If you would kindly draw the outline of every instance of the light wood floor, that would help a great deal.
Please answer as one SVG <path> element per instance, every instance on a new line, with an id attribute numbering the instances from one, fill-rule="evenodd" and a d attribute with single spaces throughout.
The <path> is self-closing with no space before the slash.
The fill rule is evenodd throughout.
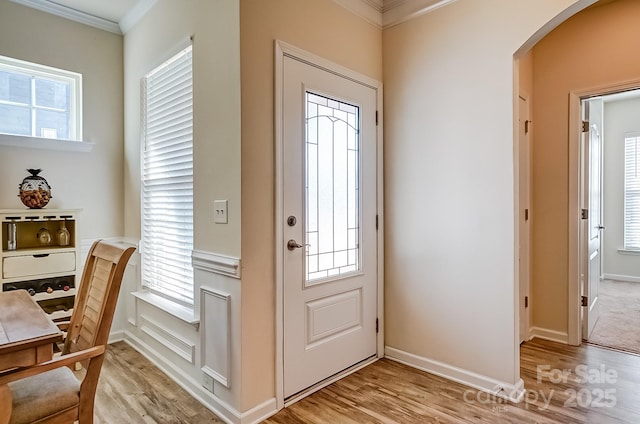
<path id="1" fill-rule="evenodd" d="M 264 424 L 341 424 L 364 423 L 396 424 L 427 423 L 580 423 L 606 424 L 611 423 L 640 423 L 640 356 L 627 354 L 586 344 L 576 347 L 538 340 L 523 344 L 521 351 L 521 374 L 527 390 L 525 401 L 513 404 L 441 378 L 386 359 L 381 360 L 305 398 L 268 419 Z M 110 346 L 101 377 L 96 400 L 96 423 L 211 423 L 222 422 L 125 343 L 117 343 Z M 570 370 L 570 375 L 563 379 L 558 370 Z M 539 372 L 538 366 L 546 366 L 547 371 Z M 590 377 L 591 382 L 580 382 L 586 376 Z"/>
<path id="2" fill-rule="evenodd" d="M 143 423 L 176 424 L 225 423 L 193 398 L 143 356 L 123 341 L 109 345 L 100 376 L 94 409 L 94 424 L 134 424 Z"/>

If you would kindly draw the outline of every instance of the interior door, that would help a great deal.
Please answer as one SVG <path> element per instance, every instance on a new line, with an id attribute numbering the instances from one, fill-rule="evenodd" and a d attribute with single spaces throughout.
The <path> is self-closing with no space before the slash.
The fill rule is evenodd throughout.
<path id="1" fill-rule="evenodd" d="M 599 317 L 599 289 L 601 274 L 601 244 L 603 227 L 602 222 L 602 152 L 603 98 L 594 98 L 583 101 L 583 121 L 589 124 L 584 126 L 588 131 L 584 132 L 584 153 L 583 162 L 585 170 L 583 181 L 583 209 L 586 209 L 586 216 L 583 220 L 584 249 L 583 288 L 583 339 L 588 339 Z"/>
<path id="2" fill-rule="evenodd" d="M 376 89 L 292 58 L 285 57 L 283 67 L 283 107 L 284 167 L 283 190 L 284 232 L 283 236 L 284 302 L 284 396 L 288 398 L 376 354 L 377 276 L 376 209 L 376 110 L 377 94 Z"/>
<path id="3" fill-rule="evenodd" d="M 519 97 L 519 202 L 520 206 L 519 215 L 519 294 L 520 344 L 529 338 L 529 302 L 530 245 L 530 170 L 529 117 L 529 113 L 528 102 L 526 98 Z"/>

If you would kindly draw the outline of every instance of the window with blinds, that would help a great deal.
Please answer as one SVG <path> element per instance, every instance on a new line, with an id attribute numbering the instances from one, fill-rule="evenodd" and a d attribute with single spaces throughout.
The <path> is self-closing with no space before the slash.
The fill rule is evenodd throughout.
<path id="1" fill-rule="evenodd" d="M 640 250 L 640 135 L 625 138 L 625 168 L 624 191 L 624 248 L 627 250 Z"/>
<path id="2" fill-rule="evenodd" d="M 144 77 L 142 87 L 142 140 L 143 144 L 141 181 L 142 189 L 142 238 L 141 245 L 143 286 L 154 292 L 187 305 L 194 303 L 193 272 L 191 261 L 193 246 L 193 99 L 192 76 L 192 48 L 190 46 L 152 71 Z"/>

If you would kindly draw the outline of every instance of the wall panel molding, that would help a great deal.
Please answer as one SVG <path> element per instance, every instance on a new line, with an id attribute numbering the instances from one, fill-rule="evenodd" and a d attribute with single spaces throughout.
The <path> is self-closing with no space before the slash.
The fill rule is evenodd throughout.
<path id="1" fill-rule="evenodd" d="M 240 258 L 233 257 L 199 250 L 193 250 L 192 255 L 192 264 L 195 269 L 218 274 L 239 279 L 241 276 L 241 262 Z"/>
<path id="2" fill-rule="evenodd" d="M 204 373 L 225 387 L 230 389 L 231 381 L 230 375 L 231 365 L 231 322 L 230 315 L 231 295 L 206 287 L 201 287 L 201 352 L 202 372 Z"/>
<path id="3" fill-rule="evenodd" d="M 195 364 L 195 344 L 184 339 L 176 333 L 163 329 L 160 324 L 155 322 L 144 315 L 140 315 L 139 323 L 140 325 L 139 329 L 156 341 L 182 358 L 190 364 Z"/>

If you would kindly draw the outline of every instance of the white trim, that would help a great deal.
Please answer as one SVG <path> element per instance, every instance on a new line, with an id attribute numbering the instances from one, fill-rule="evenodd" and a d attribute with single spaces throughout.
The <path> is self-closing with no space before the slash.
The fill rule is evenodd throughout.
<path id="1" fill-rule="evenodd" d="M 159 309 L 174 317 L 191 325 L 198 326 L 200 321 L 196 314 L 195 310 L 193 308 L 181 305 L 173 301 L 146 290 L 142 290 L 131 293 L 135 298 Z"/>
<path id="2" fill-rule="evenodd" d="M 617 252 L 622 255 L 626 255 L 635 256 L 640 255 L 640 251 L 638 250 L 632 250 L 621 248 L 622 249 L 617 249 Z"/>
<path id="3" fill-rule="evenodd" d="M 123 330 L 119 330 L 121 331 L 112 332 L 110 333 L 107 344 L 112 344 L 121 341 L 123 341 L 125 336 L 125 331 Z"/>
<path id="4" fill-rule="evenodd" d="M 636 276 L 632 276 L 615 274 L 610 274 L 604 273 L 606 274 L 603 274 L 602 278 L 606 280 L 611 280 L 627 282 L 636 283 L 640 283 L 640 277 Z"/>
<path id="5" fill-rule="evenodd" d="M 569 199 L 568 230 L 569 239 L 568 301 L 568 320 L 567 343 L 576 346 L 581 344 L 582 334 L 582 313 L 579 300 L 581 295 L 580 268 L 581 264 L 580 227 L 581 222 L 580 211 L 580 183 L 581 127 L 581 99 L 589 97 L 611 94 L 640 87 L 640 80 L 631 80 L 573 91 L 569 93 L 569 190 L 568 195 Z"/>
<path id="6" fill-rule="evenodd" d="M 228 389 L 230 389 L 231 383 L 231 362 L 232 358 L 231 349 L 231 316 L 230 312 L 231 304 L 231 295 L 207 287 L 201 287 L 201 318 L 202 327 L 200 332 L 201 338 L 201 371 Z M 210 353 L 207 349 L 207 337 L 215 341 L 215 346 Z"/>
<path id="7" fill-rule="evenodd" d="M 529 335 L 530 339 L 537 338 L 565 344 L 569 344 L 569 337 L 567 333 L 554 330 L 551 330 L 539 327 L 531 327 Z"/>
<path id="8" fill-rule="evenodd" d="M 401 1 L 392 2 L 389 7 L 385 6 L 382 17 L 382 27 L 386 29 L 428 13 L 440 8 L 449 5 L 457 0 L 399 0 Z"/>
<path id="9" fill-rule="evenodd" d="M 275 40 L 274 102 L 275 110 L 274 118 L 275 152 L 275 179 L 276 187 L 275 212 L 276 306 L 275 320 L 276 334 L 275 360 L 276 382 L 276 404 L 278 409 L 284 408 L 284 354 L 283 350 L 284 336 L 283 322 L 284 306 L 283 292 L 284 270 L 283 247 L 284 210 L 283 201 L 284 197 L 282 192 L 284 168 L 283 153 L 283 99 L 284 57 L 291 57 L 327 71 L 375 89 L 377 93 L 377 109 L 380 117 L 377 132 L 377 204 L 379 219 L 377 237 L 377 259 L 378 263 L 377 274 L 377 292 L 378 296 L 377 313 L 379 324 L 379 331 L 377 335 L 377 357 L 383 357 L 384 339 L 384 229 L 383 207 L 384 203 L 383 192 L 383 135 L 382 116 L 383 110 L 382 83 L 371 78 L 317 56 L 279 40 Z"/>
<path id="10" fill-rule="evenodd" d="M 15 3 L 67 19 L 110 32 L 117 34 L 122 34 L 120 27 L 117 23 L 107 19 L 102 18 L 47 0 L 9 0 Z"/>
<path id="11" fill-rule="evenodd" d="M 519 379 L 516 384 L 512 384 L 500 381 L 460 368 L 438 361 L 416 355 L 387 346 L 385 349 L 385 357 L 389 359 L 456 382 L 491 394 L 504 399 L 517 403 L 523 400 L 525 392 L 523 379 Z"/>
<path id="12" fill-rule="evenodd" d="M 385 29 L 433 11 L 439 8 L 455 2 L 457 0 L 332 0 L 360 18 L 380 29 Z"/>
<path id="13" fill-rule="evenodd" d="M 234 257 L 198 250 L 192 250 L 192 264 L 194 268 L 200 270 L 223 275 L 239 279 L 241 276 L 241 259 Z"/>
<path id="14" fill-rule="evenodd" d="M 355 15 L 361 18 L 379 29 L 382 29 L 383 14 L 382 12 L 383 8 L 381 3 L 370 0 L 333 0 L 338 4 L 348 10 Z"/>
<path id="15" fill-rule="evenodd" d="M 161 326 L 145 315 L 141 314 L 139 317 L 140 325 L 139 329 L 153 339 L 191 364 L 195 364 L 195 344 L 184 339 L 177 334 L 161 328 Z"/>
<path id="16" fill-rule="evenodd" d="M 57 151 L 86 152 L 90 152 L 93 148 L 95 143 L 83 141 L 74 141 L 68 140 L 50 139 L 38 137 L 22 136 L 4 134 L 0 134 L 0 146 L 7 147 L 38 149 Z"/>
<path id="17" fill-rule="evenodd" d="M 149 11 L 152 7 L 156 4 L 157 0 L 138 0 L 137 4 L 120 20 L 119 25 L 120 30 L 124 35 L 135 26 Z"/>

